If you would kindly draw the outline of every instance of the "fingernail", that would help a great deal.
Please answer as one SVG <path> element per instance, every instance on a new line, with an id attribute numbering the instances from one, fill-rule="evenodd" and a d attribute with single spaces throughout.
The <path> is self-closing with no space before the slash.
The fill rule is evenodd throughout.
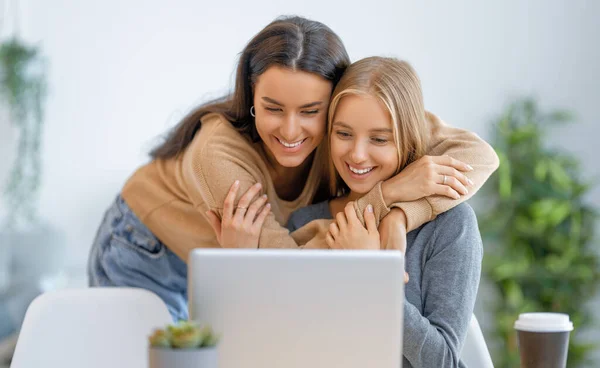
<path id="1" fill-rule="evenodd" d="M 261 188 L 261 183 L 257 183 L 255 184 L 257 188 Z"/>
<path id="2" fill-rule="evenodd" d="M 374 212 L 373 211 L 373 209 L 372 205 L 369 204 L 367 207 L 367 211 L 370 213 Z"/>
<path id="3" fill-rule="evenodd" d="M 468 183 L 472 186 L 474 185 L 474 183 L 471 179 L 467 179 Z"/>
<path id="4" fill-rule="evenodd" d="M 262 198 L 267 198 L 267 196 L 268 195 L 264 194 L 263 193 Z"/>
<path id="5" fill-rule="evenodd" d="M 472 166 L 468 165 L 466 165 L 466 167 L 469 171 L 473 171 L 474 170 Z"/>
<path id="6" fill-rule="evenodd" d="M 266 208 L 270 208 L 271 206 L 270 202 L 269 204 L 268 202 L 266 205 Z"/>
<path id="7" fill-rule="evenodd" d="M 234 186 L 238 186 L 239 184 L 239 180 L 237 180 L 234 182 Z"/>

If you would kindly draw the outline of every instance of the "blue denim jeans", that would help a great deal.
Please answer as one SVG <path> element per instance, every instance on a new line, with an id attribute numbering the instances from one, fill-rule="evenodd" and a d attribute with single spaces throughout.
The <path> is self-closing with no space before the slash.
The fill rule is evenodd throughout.
<path id="1" fill-rule="evenodd" d="M 174 321 L 188 318 L 187 297 L 187 264 L 167 248 L 137 217 L 119 195 L 113 204 L 106 212 L 91 249 L 88 262 L 88 277 L 90 286 L 112 286 L 135 287 L 146 289 L 155 293 L 165 302 Z"/>

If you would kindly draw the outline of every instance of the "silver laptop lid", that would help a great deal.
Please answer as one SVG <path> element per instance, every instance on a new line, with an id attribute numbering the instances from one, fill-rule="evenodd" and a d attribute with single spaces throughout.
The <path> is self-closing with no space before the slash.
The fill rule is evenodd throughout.
<path id="1" fill-rule="evenodd" d="M 220 368 L 289 368 L 326 367 L 363 368 L 367 367 L 396 368 L 401 366 L 404 289 L 404 261 L 402 253 L 395 251 L 266 250 L 265 250 L 196 249 L 189 255 L 188 286 L 190 318 L 210 325 L 223 336 L 219 345 Z"/>

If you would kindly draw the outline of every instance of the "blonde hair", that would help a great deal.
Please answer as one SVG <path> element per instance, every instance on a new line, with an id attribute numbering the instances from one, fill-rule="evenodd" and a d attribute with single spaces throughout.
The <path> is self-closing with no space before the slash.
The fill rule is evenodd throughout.
<path id="1" fill-rule="evenodd" d="M 379 57 L 370 57 L 357 61 L 349 66 L 334 90 L 329 108 L 328 119 L 328 137 L 331 138 L 333 121 L 337 107 L 343 97 L 350 95 L 370 95 L 380 100 L 387 109 L 391 117 L 394 142 L 397 148 L 399 165 L 396 170 L 396 174 L 412 162 L 422 157 L 425 153 L 428 142 L 428 134 L 421 85 L 420 81 L 415 71 L 407 62 L 393 58 Z M 332 195 L 340 195 L 346 193 L 349 189 L 338 174 L 329 155 L 329 171 L 330 191 Z"/>

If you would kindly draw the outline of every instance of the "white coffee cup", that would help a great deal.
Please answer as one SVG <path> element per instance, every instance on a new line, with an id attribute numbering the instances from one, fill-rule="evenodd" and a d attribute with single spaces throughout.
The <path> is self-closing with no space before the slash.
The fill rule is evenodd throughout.
<path id="1" fill-rule="evenodd" d="M 514 324 L 514 328 L 518 331 L 518 342 L 521 361 L 521 368 L 535 368 L 539 367 L 550 368 L 562 368 L 566 367 L 570 331 L 573 331 L 573 325 L 567 314 L 557 313 L 522 313 Z"/>

